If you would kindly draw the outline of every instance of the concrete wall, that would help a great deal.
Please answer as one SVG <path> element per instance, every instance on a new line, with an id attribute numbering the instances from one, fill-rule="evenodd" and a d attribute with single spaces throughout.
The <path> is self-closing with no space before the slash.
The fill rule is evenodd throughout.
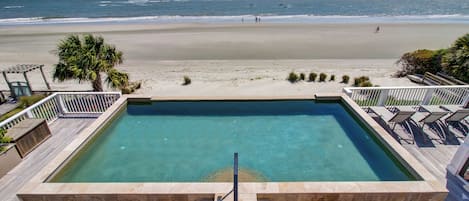
<path id="1" fill-rule="evenodd" d="M 118 200 L 125 201 L 171 201 L 213 201 L 215 194 L 183 194 L 179 195 L 171 194 L 155 194 L 153 195 L 149 194 L 145 195 L 141 194 L 95 194 L 91 195 L 81 194 L 79 195 L 53 195 L 33 196 L 35 195 L 27 196 L 23 195 L 19 197 L 24 201 L 61 201 L 65 200 L 82 201 L 91 201 L 89 200 L 98 201 L 114 201 Z"/>
<path id="2" fill-rule="evenodd" d="M 445 193 L 435 193 L 431 192 L 427 193 L 410 193 L 405 192 L 401 193 L 316 193 L 294 194 L 257 194 L 258 201 L 357 201 L 398 201 L 443 201 L 447 194 Z"/>
<path id="3" fill-rule="evenodd" d="M 11 144 L 6 148 L 8 149 L 4 152 L 0 154 L 0 178 L 4 176 L 5 175 L 19 163 L 21 162 L 21 158 L 18 152 L 13 144 Z"/>

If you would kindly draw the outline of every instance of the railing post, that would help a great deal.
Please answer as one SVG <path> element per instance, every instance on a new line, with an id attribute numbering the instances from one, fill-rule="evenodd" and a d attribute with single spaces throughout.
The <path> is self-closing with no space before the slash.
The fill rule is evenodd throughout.
<path id="1" fill-rule="evenodd" d="M 65 105 L 63 101 L 62 96 L 60 94 L 56 94 L 55 96 L 58 106 L 57 104 L 59 112 L 59 113 L 63 115 L 63 113 L 64 115 L 67 111 L 64 105 Z"/>
<path id="2" fill-rule="evenodd" d="M 466 95 L 465 99 L 464 97 L 463 105 L 466 109 L 467 108 L 469 107 L 469 94 L 467 95 Z"/>
<path id="3" fill-rule="evenodd" d="M 389 91 L 389 89 L 384 89 L 380 91 L 380 93 L 377 105 L 380 106 L 384 106 L 388 97 Z"/>
<path id="4" fill-rule="evenodd" d="M 428 105 L 430 102 L 432 98 L 433 94 L 435 90 L 435 88 L 428 88 L 424 96 L 424 98 L 421 103 L 423 105 Z"/>
<path id="5" fill-rule="evenodd" d="M 34 116 L 30 109 L 28 109 L 25 114 L 26 114 L 26 117 L 29 118 L 34 118 Z"/>
<path id="6" fill-rule="evenodd" d="M 234 201 L 238 201 L 238 153 L 234 153 L 234 168 L 233 189 L 233 195 Z"/>
<path id="7" fill-rule="evenodd" d="M 346 87 L 342 89 L 344 90 L 343 91 L 347 96 L 352 97 L 352 92 L 354 92 L 347 87 Z"/>
<path id="8" fill-rule="evenodd" d="M 452 159 L 450 163 L 447 167 L 447 169 L 451 174 L 456 175 L 457 175 L 468 158 L 469 156 L 469 134 L 465 139 L 463 144 L 460 145 L 457 150 Z"/>

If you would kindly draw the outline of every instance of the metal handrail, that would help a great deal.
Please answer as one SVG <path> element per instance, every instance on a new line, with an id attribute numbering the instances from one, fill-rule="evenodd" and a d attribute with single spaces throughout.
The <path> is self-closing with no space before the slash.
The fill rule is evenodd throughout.
<path id="1" fill-rule="evenodd" d="M 238 154 L 236 151 L 234 154 L 234 159 L 233 182 L 233 190 L 234 196 L 233 194 L 234 200 L 234 201 L 238 201 Z"/>
<path id="2" fill-rule="evenodd" d="M 443 104 L 466 105 L 469 100 L 469 85 L 459 85 L 455 86 L 435 86 L 387 87 L 347 87 L 342 90 L 345 93 L 360 106 L 383 106 L 406 105 L 436 105 Z"/>

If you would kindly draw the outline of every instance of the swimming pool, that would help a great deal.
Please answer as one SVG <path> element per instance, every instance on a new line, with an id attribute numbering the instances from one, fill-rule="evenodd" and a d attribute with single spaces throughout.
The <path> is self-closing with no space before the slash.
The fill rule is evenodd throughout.
<path id="1" fill-rule="evenodd" d="M 126 108 L 104 129 L 84 146 L 49 182 L 84 182 L 88 183 L 99 182 L 228 182 L 231 178 L 232 156 L 234 152 L 239 152 L 239 163 L 242 182 L 329 181 L 409 181 L 416 180 L 372 134 L 339 102 L 321 102 L 310 100 L 276 100 L 274 101 L 157 101 L 146 104 L 128 103 Z"/>

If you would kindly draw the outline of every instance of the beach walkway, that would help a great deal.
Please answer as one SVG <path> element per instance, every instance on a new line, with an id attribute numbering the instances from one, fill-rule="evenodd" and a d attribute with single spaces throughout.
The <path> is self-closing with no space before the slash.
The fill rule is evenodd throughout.
<path id="1" fill-rule="evenodd" d="M 94 118 L 77 118 L 71 119 L 59 118 L 49 126 L 52 136 L 28 155 L 24 158 L 22 162 L 6 175 L 0 178 L 0 197 L 2 201 L 15 201 L 20 200 L 16 197 L 16 193 L 38 172 L 62 151 L 67 145 L 71 143 L 80 132 L 94 121 Z"/>

